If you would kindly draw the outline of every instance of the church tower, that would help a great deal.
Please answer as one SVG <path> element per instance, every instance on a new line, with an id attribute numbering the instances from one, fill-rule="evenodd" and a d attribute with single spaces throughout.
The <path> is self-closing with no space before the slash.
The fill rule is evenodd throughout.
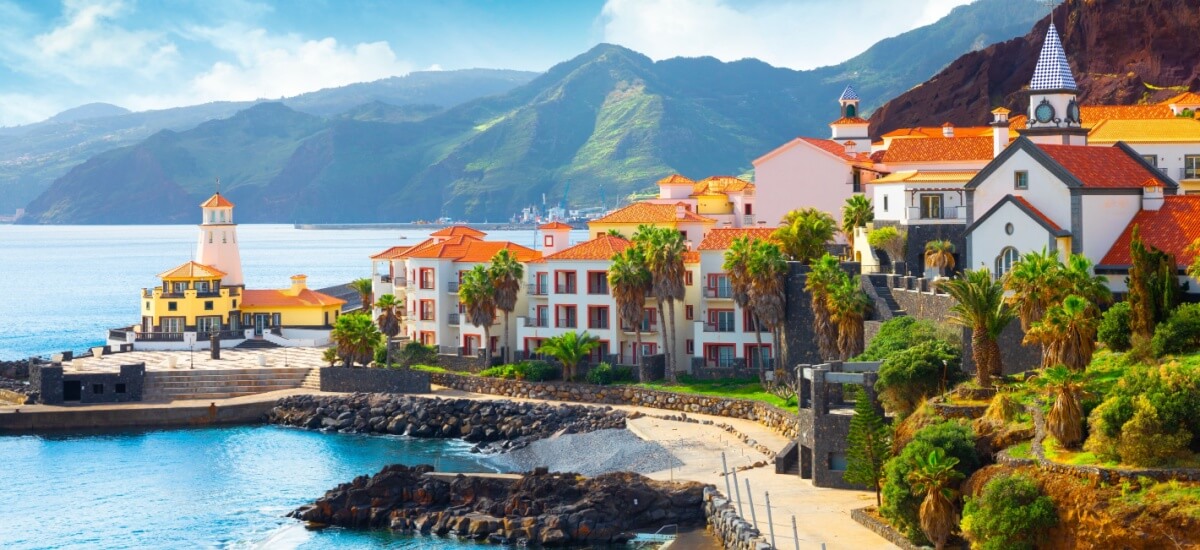
<path id="1" fill-rule="evenodd" d="M 831 139 L 841 144 L 848 142 L 853 142 L 853 152 L 870 152 L 871 145 L 868 133 L 869 122 L 860 116 L 859 103 L 859 96 L 851 86 L 847 86 L 839 98 L 841 117 L 830 124 L 831 130 Z"/>
<path id="2" fill-rule="evenodd" d="M 244 286 L 241 264 L 236 232 L 236 226 L 233 222 L 233 204 L 222 196 L 218 191 L 201 205 L 202 216 L 195 262 L 218 269 L 226 274 L 222 279 L 222 286 Z"/>
<path id="3" fill-rule="evenodd" d="M 1087 145 L 1087 129 L 1082 127 L 1079 105 L 1077 101 L 1077 86 L 1055 27 L 1051 22 L 1029 88 L 1029 106 L 1027 127 L 1019 132 L 1036 143 L 1072 145 Z"/>

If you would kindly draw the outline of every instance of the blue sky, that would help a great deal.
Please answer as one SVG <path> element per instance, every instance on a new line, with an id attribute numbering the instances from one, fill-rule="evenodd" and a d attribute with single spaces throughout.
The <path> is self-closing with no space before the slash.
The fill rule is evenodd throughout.
<path id="1" fill-rule="evenodd" d="M 0 0 L 0 127 L 37 121 L 74 106 L 101 100 L 138 111 L 214 101 L 282 97 L 333 86 L 405 74 L 411 71 L 484 67 L 542 71 L 601 42 L 619 43 L 654 58 L 709 55 L 728 61 L 754 56 L 776 66 L 803 69 L 836 63 L 859 53 L 880 39 L 933 22 L 967 0 L 243 0 Z"/>

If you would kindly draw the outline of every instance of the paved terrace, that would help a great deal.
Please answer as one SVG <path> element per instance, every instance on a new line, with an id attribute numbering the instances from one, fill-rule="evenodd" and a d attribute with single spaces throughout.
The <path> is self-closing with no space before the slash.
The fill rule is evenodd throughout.
<path id="1" fill-rule="evenodd" d="M 325 348 L 301 347 L 287 348 L 241 349 L 221 349 L 221 359 L 211 359 L 209 351 L 138 351 L 110 354 L 97 358 L 91 357 L 77 358 L 64 364 L 64 372 L 87 373 L 117 373 L 120 365 L 145 363 L 147 372 L 165 372 L 194 370 L 221 370 L 273 368 L 314 368 L 328 365 L 320 358 Z M 259 365 L 259 357 L 265 357 L 266 367 Z M 173 356 L 176 362 L 175 367 L 170 368 L 170 360 Z"/>

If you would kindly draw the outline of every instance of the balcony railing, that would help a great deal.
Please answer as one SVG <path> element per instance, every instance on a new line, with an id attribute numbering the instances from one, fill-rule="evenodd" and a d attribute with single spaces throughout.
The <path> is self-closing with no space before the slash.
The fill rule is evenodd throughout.
<path id="1" fill-rule="evenodd" d="M 640 332 L 643 333 L 653 333 L 657 332 L 657 323 L 652 323 L 642 322 Z M 631 326 L 622 324 L 622 331 L 629 333 L 634 333 L 635 329 Z"/>
<path id="2" fill-rule="evenodd" d="M 376 277 L 377 281 L 383 283 L 392 283 L 392 276 L 384 274 L 377 274 Z"/>
<path id="3" fill-rule="evenodd" d="M 577 319 L 572 319 L 560 318 L 556 320 L 556 327 L 561 328 L 577 328 Z"/>
<path id="4" fill-rule="evenodd" d="M 729 333 L 734 332 L 734 328 L 733 323 L 719 323 L 715 324 L 711 323 L 706 323 L 704 326 L 703 332 L 710 333 Z"/>
<path id="5" fill-rule="evenodd" d="M 755 223 L 755 215 L 743 215 L 743 226 L 753 226 Z"/>
<path id="6" fill-rule="evenodd" d="M 447 291 L 450 293 L 458 293 L 460 285 L 460 283 L 456 281 L 451 281 L 447 283 Z"/>
<path id="7" fill-rule="evenodd" d="M 556 294 L 576 294 L 576 284 L 560 284 L 556 286 Z"/>
<path id="8" fill-rule="evenodd" d="M 1189 180 L 1200 179 L 1200 168 L 1191 168 L 1183 167 L 1179 169 L 1179 180 Z"/>
<path id="9" fill-rule="evenodd" d="M 545 328 L 549 327 L 549 318 L 543 318 L 525 317 L 523 322 L 523 326 L 531 328 Z"/>
<path id="10" fill-rule="evenodd" d="M 609 295 L 609 290 L 607 285 L 601 286 L 603 287 L 589 288 L 588 291 L 589 295 Z"/>
<path id="11" fill-rule="evenodd" d="M 705 293 L 705 297 L 711 299 L 730 299 L 732 296 L 732 288 L 728 286 L 722 287 L 706 287 L 704 291 Z"/>
<path id="12" fill-rule="evenodd" d="M 453 326 L 458 326 L 460 323 L 460 313 L 452 313 L 448 315 L 448 325 Z"/>
<path id="13" fill-rule="evenodd" d="M 549 294 L 549 290 L 547 286 L 544 285 L 540 286 L 533 282 L 528 282 L 526 286 L 528 294 L 534 296 L 545 296 Z"/>
<path id="14" fill-rule="evenodd" d="M 908 207 L 908 220 L 918 219 L 925 220 L 965 220 L 966 214 L 966 208 L 962 206 L 945 207 L 937 208 L 923 208 L 919 206 Z"/>

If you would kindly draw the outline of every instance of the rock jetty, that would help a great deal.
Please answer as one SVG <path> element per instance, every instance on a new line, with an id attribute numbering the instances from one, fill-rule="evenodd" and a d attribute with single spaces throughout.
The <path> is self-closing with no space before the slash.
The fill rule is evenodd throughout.
<path id="1" fill-rule="evenodd" d="M 599 430 L 625 427 L 625 413 L 606 407 L 520 402 L 430 398 L 395 394 L 359 394 L 344 396 L 323 396 L 301 395 L 286 397 L 267 413 L 267 422 L 275 424 L 348 433 L 371 433 L 405 435 L 422 438 L 458 438 L 477 444 L 476 449 L 483 451 L 499 451 L 521 448 L 534 441 L 558 434 L 583 433 Z"/>
<path id="2" fill-rule="evenodd" d="M 430 475 L 432 466 L 390 465 L 372 477 L 361 476 L 330 491 L 310 505 L 295 510 L 289 516 L 309 522 L 314 527 L 331 525 L 353 528 L 389 528 L 396 532 L 453 536 L 501 544 L 539 544 L 545 546 L 560 546 L 588 542 L 619 543 L 632 539 L 633 531 L 657 528 L 670 523 L 685 526 L 705 525 L 704 490 L 708 486 L 694 482 L 659 482 L 633 473 L 611 473 L 587 479 L 572 473 L 549 473 L 542 467 L 517 479 L 458 475 L 453 477 Z"/>

